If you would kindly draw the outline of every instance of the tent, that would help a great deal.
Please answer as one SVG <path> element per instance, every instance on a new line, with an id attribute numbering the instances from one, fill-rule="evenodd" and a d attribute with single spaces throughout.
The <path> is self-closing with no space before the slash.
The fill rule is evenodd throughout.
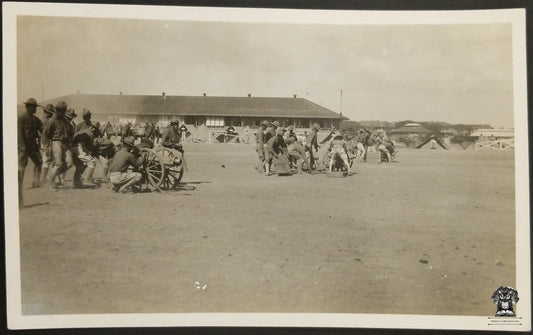
<path id="1" fill-rule="evenodd" d="M 432 135 L 416 147 L 418 149 L 422 148 L 423 147 L 427 144 L 429 143 L 432 147 L 430 148 L 435 149 L 437 149 L 436 144 L 440 145 L 442 148 L 446 150 L 448 148 L 434 135 Z"/>

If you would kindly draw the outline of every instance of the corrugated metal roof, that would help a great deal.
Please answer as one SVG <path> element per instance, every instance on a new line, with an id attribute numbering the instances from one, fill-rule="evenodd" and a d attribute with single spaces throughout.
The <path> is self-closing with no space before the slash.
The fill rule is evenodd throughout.
<path id="1" fill-rule="evenodd" d="M 121 114 L 126 115 L 130 114 L 173 115 L 227 116 L 287 117 L 314 118 L 339 119 L 339 118 L 348 119 L 339 114 L 303 98 L 265 97 L 234 97 L 184 96 L 124 95 L 94 95 L 80 94 L 64 96 L 43 102 L 39 104 L 56 103 L 62 100 L 77 111 L 87 107 L 94 114 Z"/>

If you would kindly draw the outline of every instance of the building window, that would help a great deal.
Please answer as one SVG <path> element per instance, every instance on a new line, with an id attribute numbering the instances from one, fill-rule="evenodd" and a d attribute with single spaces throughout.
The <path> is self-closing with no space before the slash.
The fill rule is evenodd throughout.
<path id="1" fill-rule="evenodd" d="M 220 117 L 207 117 L 206 120 L 206 126 L 209 127 L 217 128 L 224 127 L 224 118 Z"/>
<path id="2" fill-rule="evenodd" d="M 294 126 L 297 128 L 308 128 L 310 127 L 310 123 L 308 119 L 295 119 L 294 122 Z"/>

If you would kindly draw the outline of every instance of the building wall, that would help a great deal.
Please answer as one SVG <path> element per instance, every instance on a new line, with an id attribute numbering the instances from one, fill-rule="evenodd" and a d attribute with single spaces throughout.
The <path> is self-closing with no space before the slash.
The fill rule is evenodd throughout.
<path id="1" fill-rule="evenodd" d="M 340 119 L 324 119 L 292 118 L 288 117 L 280 118 L 269 118 L 244 116 L 240 117 L 230 116 L 196 116 L 190 115 L 188 116 L 178 116 L 179 121 L 188 125 L 198 126 L 205 125 L 209 128 L 222 128 L 230 126 L 246 128 L 256 128 L 260 126 L 260 122 L 264 120 L 281 122 L 280 123 L 283 128 L 293 124 L 298 129 L 309 129 L 313 123 L 319 123 L 322 129 L 329 129 L 333 126 L 338 129 L 340 128 Z M 114 124 L 125 124 L 129 122 L 133 124 L 138 123 L 152 122 L 157 123 L 161 126 L 166 127 L 169 123 L 172 116 L 168 115 L 159 115 L 111 114 L 94 114 L 92 118 L 93 120 L 107 123 L 108 121 Z"/>

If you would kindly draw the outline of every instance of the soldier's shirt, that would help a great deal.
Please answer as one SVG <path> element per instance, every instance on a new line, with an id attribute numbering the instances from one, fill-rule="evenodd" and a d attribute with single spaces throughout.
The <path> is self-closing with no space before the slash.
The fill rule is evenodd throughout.
<path id="1" fill-rule="evenodd" d="M 282 152 L 284 148 L 287 148 L 287 144 L 285 142 L 284 138 L 281 136 L 276 136 L 272 138 L 267 142 L 267 148 L 272 152 L 278 154 Z"/>
<path id="2" fill-rule="evenodd" d="M 272 138 L 276 136 L 275 133 L 275 131 L 273 127 L 267 127 L 267 128 L 264 133 L 264 142 L 267 143 Z"/>
<path id="3" fill-rule="evenodd" d="M 42 122 L 39 118 L 34 115 L 27 113 L 25 113 L 18 118 L 18 145 L 20 150 L 33 151 L 38 151 L 40 148 L 40 144 L 39 142 L 43 128 Z"/>
<path id="4" fill-rule="evenodd" d="M 95 148 L 93 144 L 93 142 L 96 136 L 95 135 L 91 130 L 87 129 L 82 130 L 75 133 L 72 139 L 72 145 L 74 146 L 80 144 L 82 145 L 86 153 L 91 154 L 95 154 Z"/>
<path id="5" fill-rule="evenodd" d="M 312 147 L 314 146 L 316 148 L 318 148 L 317 134 L 313 131 L 312 131 L 307 135 L 306 142 L 305 140 L 306 146 L 313 148 Z"/>
<path id="6" fill-rule="evenodd" d="M 337 140 L 335 139 L 331 141 L 330 145 L 330 149 L 333 150 L 338 151 L 342 151 L 347 150 L 346 142 L 344 140 L 340 139 Z"/>
<path id="7" fill-rule="evenodd" d="M 80 131 L 85 129 L 89 129 L 92 124 L 92 122 L 90 121 L 86 121 L 84 120 L 83 122 L 77 125 L 75 130 L 76 132 L 80 132 Z"/>
<path id="8" fill-rule="evenodd" d="M 181 139 L 181 131 L 171 126 L 171 127 L 167 129 L 164 133 L 162 138 L 162 142 L 164 146 L 173 144 L 180 143 Z"/>
<path id="9" fill-rule="evenodd" d="M 119 151 L 115 154 L 110 169 L 110 173 L 115 172 L 126 172 L 130 165 L 137 169 L 140 165 L 140 162 L 136 159 L 132 153 L 128 152 L 127 148 L 124 147 Z"/>
<path id="10" fill-rule="evenodd" d="M 43 138 L 47 143 L 50 141 L 60 141 L 64 143 L 67 143 L 69 139 L 69 133 L 71 132 L 69 122 L 64 118 L 55 116 L 47 122 L 46 126 L 43 131 Z"/>

